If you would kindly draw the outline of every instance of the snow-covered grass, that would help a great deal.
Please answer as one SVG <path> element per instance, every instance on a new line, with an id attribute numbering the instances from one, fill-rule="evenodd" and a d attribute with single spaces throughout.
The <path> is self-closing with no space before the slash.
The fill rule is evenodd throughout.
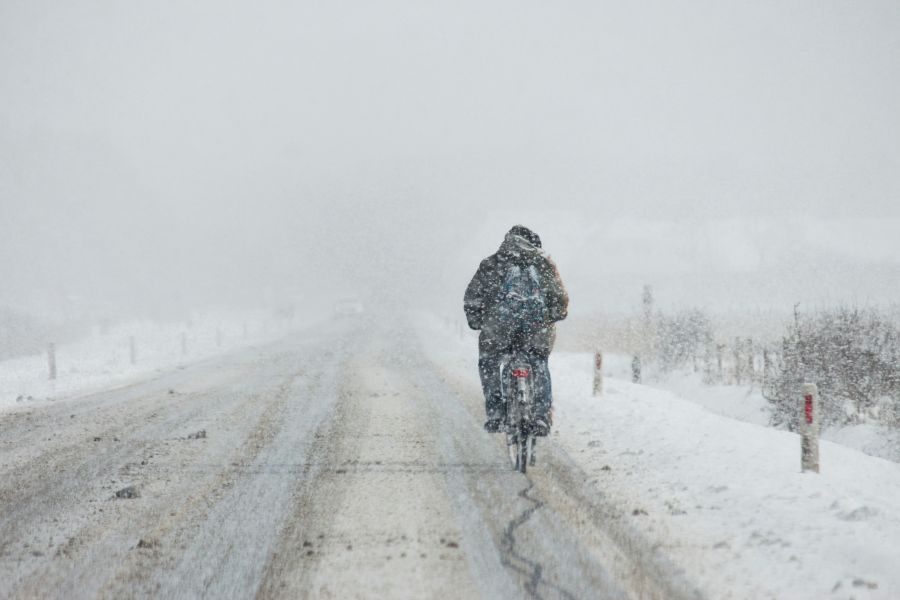
<path id="1" fill-rule="evenodd" d="M 148 321 L 137 321 L 120 324 L 103 333 L 95 330 L 91 335 L 75 342 L 58 345 L 56 349 L 57 378 L 50 381 L 47 353 L 0 361 L 0 410 L 37 403 L 62 399 L 73 395 L 130 383 L 154 372 L 219 354 L 250 344 L 263 342 L 283 335 L 285 323 L 274 319 L 262 311 L 218 311 L 194 314 L 188 323 L 156 323 Z M 135 339 L 136 361 L 131 363 L 131 337 Z M 183 352 L 182 335 L 185 343 Z"/>
<path id="2" fill-rule="evenodd" d="M 666 553 L 710 598 L 899 598 L 900 590 L 900 466 L 829 441 L 821 442 L 821 474 L 800 472 L 800 440 L 798 435 L 719 415 L 692 399 L 614 376 L 606 377 L 603 396 L 592 397 L 592 356 L 558 353 L 551 358 L 556 416 L 554 439 L 592 479 L 592 483 L 618 506 L 644 535 Z M 449 367 L 470 371 L 474 383 L 475 338 L 437 320 L 423 321 Z M 610 370 L 616 372 L 616 361 L 609 361 Z"/>
<path id="3" fill-rule="evenodd" d="M 671 391 L 700 405 L 717 414 L 760 425 L 768 425 L 770 416 L 770 409 L 758 385 L 711 385 L 704 383 L 702 373 L 687 369 L 663 373 L 650 367 L 644 370 L 644 382 L 652 387 Z M 630 381 L 631 377 L 630 356 L 621 354 L 610 353 L 604 360 L 604 376 Z"/>

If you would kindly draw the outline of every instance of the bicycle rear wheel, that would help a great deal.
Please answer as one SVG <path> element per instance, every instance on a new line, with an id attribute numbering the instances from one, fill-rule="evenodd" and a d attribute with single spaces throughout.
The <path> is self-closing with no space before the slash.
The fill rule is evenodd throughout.
<path id="1" fill-rule="evenodd" d="M 519 454 L 517 438 L 515 434 L 507 432 L 507 442 L 508 456 L 512 467 L 514 470 L 518 470 L 518 458 Z"/>

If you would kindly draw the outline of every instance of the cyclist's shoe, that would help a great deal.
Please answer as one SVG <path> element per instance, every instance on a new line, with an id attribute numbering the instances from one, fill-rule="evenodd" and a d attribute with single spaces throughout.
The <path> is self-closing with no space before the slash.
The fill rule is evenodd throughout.
<path id="1" fill-rule="evenodd" d="M 550 431 L 550 425 L 548 417 L 537 417 L 532 423 L 531 430 L 533 435 L 538 436 L 545 436 L 549 435 Z"/>
<path id="2" fill-rule="evenodd" d="M 484 428 L 487 432 L 494 433 L 500 432 L 503 422 L 501 418 L 490 418 L 484 423 Z"/>

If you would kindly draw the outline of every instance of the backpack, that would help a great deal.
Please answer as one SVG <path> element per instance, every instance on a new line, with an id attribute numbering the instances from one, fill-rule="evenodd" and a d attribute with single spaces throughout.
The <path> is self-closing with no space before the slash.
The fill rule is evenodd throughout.
<path id="1" fill-rule="evenodd" d="M 546 301 L 539 274 L 535 265 L 523 265 L 511 264 L 504 274 L 497 306 L 498 321 L 508 330 L 529 331 L 538 328 L 545 324 L 546 316 Z"/>

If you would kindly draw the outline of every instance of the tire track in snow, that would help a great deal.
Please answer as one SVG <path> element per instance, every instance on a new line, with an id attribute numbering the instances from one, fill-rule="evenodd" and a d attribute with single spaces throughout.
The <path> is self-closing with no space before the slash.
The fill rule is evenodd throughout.
<path id="1" fill-rule="evenodd" d="M 15 597 L 55 597 L 47 590 L 76 590 L 74 597 L 116 597 L 124 595 L 121 585 L 137 586 L 145 569 L 127 570 L 139 558 L 144 568 L 150 552 L 131 552 L 139 536 L 146 536 L 155 529 L 171 526 L 192 506 L 206 502 L 194 492 L 205 490 L 212 494 L 223 480 L 219 471 L 209 473 L 200 481 L 184 475 L 185 467 L 212 447 L 227 451 L 233 448 L 221 444 L 219 439 L 185 446 L 184 438 L 172 436 L 194 423 L 256 415 L 260 397 L 244 388 L 232 389 L 235 380 L 230 373 L 217 377 L 208 373 L 202 378 L 209 387 L 202 393 L 176 397 L 165 393 L 146 393 L 138 396 L 139 405 L 123 404 L 117 409 L 128 424 L 115 429 L 123 439 L 98 455 L 96 449 L 79 444 L 81 467 L 73 468 L 76 476 L 63 478 L 52 477 L 43 482 L 51 492 L 52 498 L 27 503 L 38 512 L 22 526 L 41 538 L 64 539 L 46 559 L 38 558 L 16 566 L 15 581 L 5 581 L 13 588 Z M 141 498 L 127 503 L 110 500 L 113 489 L 107 489 L 111 477 L 121 481 L 132 481 L 141 488 Z M 269 377 L 281 372 L 273 368 L 260 370 L 257 378 L 248 378 L 250 373 L 243 369 L 236 373 L 247 381 L 268 383 Z M 148 389 L 166 389 L 167 377 L 147 382 Z M 86 468 L 98 469 L 106 464 L 103 476 L 78 476 Z M 57 458 L 66 454 L 50 451 L 44 454 Z M 270 388 L 273 392 L 286 384 L 276 383 Z M 96 491 L 104 489 L 109 493 L 97 495 Z M 157 414 L 157 418 L 147 419 L 147 414 Z"/>
<path id="2" fill-rule="evenodd" d="M 259 450 L 224 496 L 215 503 L 197 528 L 174 569 L 153 575 L 157 595 L 170 598 L 190 598 L 253 597 L 258 590 L 289 510 L 296 479 L 265 469 L 270 464 L 292 464 L 293 458 L 306 456 L 322 423 L 329 420 L 335 401 L 338 378 L 344 364 L 347 350 L 344 338 L 339 336 L 334 342 L 323 344 L 325 350 L 306 357 L 304 368 L 308 374 L 296 378 L 279 400 L 276 415 L 262 439 Z M 300 473 L 301 482 L 307 473 Z"/>

